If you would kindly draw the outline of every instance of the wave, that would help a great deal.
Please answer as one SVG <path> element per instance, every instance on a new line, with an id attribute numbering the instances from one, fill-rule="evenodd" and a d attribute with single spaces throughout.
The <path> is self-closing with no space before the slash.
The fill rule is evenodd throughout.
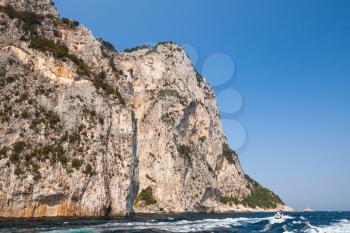
<path id="1" fill-rule="evenodd" d="M 328 226 L 314 226 L 310 224 L 308 224 L 309 228 L 304 232 L 311 233 L 330 233 L 328 232 L 337 233 L 343 233 L 350 232 L 350 221 L 346 219 L 342 219 Z"/>
<path id="2" fill-rule="evenodd" d="M 33 225 L 33 228 L 28 228 L 24 231 L 24 226 L 16 231 L 11 232 L 39 232 L 62 233 L 95 233 L 118 232 L 161 232 L 165 233 L 200 232 L 273 232 L 296 233 L 350 233 L 350 215 L 342 214 L 344 216 L 330 215 L 326 215 L 326 213 L 318 213 L 304 217 L 291 214 L 292 216 L 286 215 L 282 220 L 277 220 L 273 217 L 255 215 L 249 216 L 246 215 L 234 218 L 233 217 L 219 218 L 212 216 L 202 219 L 185 216 L 157 218 L 143 218 L 139 221 L 135 219 L 127 219 L 123 220 L 113 219 L 100 221 L 96 220 L 60 222 L 53 224 L 50 222 L 43 224 Z M 7 232 L 3 231 L 0 226 L 0 232 Z M 15 228 L 6 228 L 9 229 L 16 230 Z"/>
<path id="3" fill-rule="evenodd" d="M 268 220 L 268 222 L 260 232 L 266 232 L 270 231 L 274 224 L 281 224 L 285 222 L 285 221 L 290 219 L 294 219 L 294 217 L 288 216 L 284 216 L 284 218 L 282 219 L 276 219 L 273 217 L 262 218 L 262 219 L 267 220 Z"/>
<path id="4" fill-rule="evenodd" d="M 240 217 L 240 218 L 211 219 L 193 220 L 187 220 L 170 218 L 158 220 L 152 220 L 148 222 L 112 222 L 91 226 L 87 228 L 59 230 L 53 230 L 48 232 L 53 233 L 86 233 L 110 231 L 148 231 L 146 230 L 161 232 L 172 232 L 176 233 L 193 232 L 224 231 L 229 231 L 229 229 L 240 227 L 243 229 L 246 227 L 259 226 L 261 232 L 270 232 L 277 228 L 281 229 L 282 227 L 284 233 L 294 233 L 298 232 L 309 233 L 341 233 L 350 232 L 350 221 L 346 219 L 343 219 L 330 224 L 331 225 L 317 226 L 312 225 L 307 221 L 302 221 L 298 218 L 286 216 L 281 220 L 277 220 L 273 217 L 251 218 Z M 297 225 L 303 225 L 301 229 L 293 229 Z M 287 221 L 292 219 L 294 221 Z"/>
<path id="5" fill-rule="evenodd" d="M 54 230 L 48 232 L 52 233 L 95 233 L 96 231 L 96 229 L 90 228 L 81 228 L 79 229 L 60 230 Z"/>
<path id="6" fill-rule="evenodd" d="M 189 221 L 190 220 L 185 220 L 169 222 L 170 221 L 164 222 L 151 222 L 147 223 L 141 222 L 117 223 L 109 223 L 99 227 L 109 228 L 107 229 L 111 230 L 146 230 L 148 229 L 165 231 L 182 233 L 183 232 L 193 232 L 208 231 L 218 229 L 229 228 L 233 226 L 237 226 L 239 225 L 253 223 L 260 220 L 255 219 L 243 218 L 228 218 L 224 219 L 208 219 Z"/>
<path id="7" fill-rule="evenodd" d="M 105 230 L 112 231 L 131 231 L 154 230 L 158 231 L 171 232 L 181 233 L 186 232 L 198 232 L 229 229 L 229 228 L 241 226 L 246 226 L 250 224 L 258 224 L 263 223 L 269 227 L 263 228 L 267 232 L 269 228 L 275 224 L 283 223 L 287 219 L 294 219 L 290 216 L 285 216 L 285 219 L 281 220 L 277 220 L 273 217 L 255 218 L 247 218 L 243 217 L 237 218 L 213 219 L 191 220 L 177 220 L 172 218 L 159 220 L 152 220 L 149 222 L 112 222 L 99 225 L 91 226 L 89 228 L 81 229 L 76 229 L 57 231 L 51 231 L 51 233 L 63 233 L 98 232 Z"/>

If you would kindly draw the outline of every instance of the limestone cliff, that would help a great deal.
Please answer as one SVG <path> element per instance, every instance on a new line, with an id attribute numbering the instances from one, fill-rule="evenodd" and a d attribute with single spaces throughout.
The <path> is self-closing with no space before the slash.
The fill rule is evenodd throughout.
<path id="1" fill-rule="evenodd" d="M 236 153 L 229 148 L 224 134 L 216 104 L 215 95 L 208 83 L 194 69 L 187 55 L 179 45 L 171 42 L 160 43 L 153 47 L 142 47 L 119 53 L 108 42 L 94 38 L 90 31 L 75 21 L 59 17 L 53 3 L 48 0 L 0 0 L 0 168 L 2 173 L 0 177 L 0 217 L 84 216 L 126 215 L 135 212 L 183 212 L 249 210 L 274 209 L 285 205 L 277 196 L 246 176 L 241 168 Z"/>

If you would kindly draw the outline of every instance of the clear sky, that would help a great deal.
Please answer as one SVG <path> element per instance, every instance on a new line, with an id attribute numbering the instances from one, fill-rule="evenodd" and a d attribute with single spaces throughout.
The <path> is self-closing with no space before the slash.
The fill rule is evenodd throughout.
<path id="1" fill-rule="evenodd" d="M 111 42 L 120 50 L 151 42 L 173 41 L 186 46 L 199 71 L 208 75 L 207 80 L 213 84 L 218 95 L 220 110 L 226 112 L 222 114 L 226 131 L 231 144 L 238 151 L 243 168 L 251 176 L 264 185 L 278 193 L 287 204 L 299 210 L 308 206 L 320 210 L 350 210 L 350 1 L 343 0 L 189 0 L 55 0 L 62 16 L 76 19 L 91 29 L 95 36 L 102 37 Z"/>

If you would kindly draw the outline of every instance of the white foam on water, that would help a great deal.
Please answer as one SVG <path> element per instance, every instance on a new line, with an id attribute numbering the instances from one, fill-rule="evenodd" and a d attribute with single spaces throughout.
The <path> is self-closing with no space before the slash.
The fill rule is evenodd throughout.
<path id="1" fill-rule="evenodd" d="M 284 231 L 282 232 L 285 233 L 295 233 L 292 231 L 288 231 L 286 228 L 288 227 L 285 225 L 282 227 Z"/>
<path id="2" fill-rule="evenodd" d="M 302 224 L 304 222 L 300 221 L 293 221 L 292 224 Z"/>
<path id="3" fill-rule="evenodd" d="M 328 226 L 314 226 L 310 224 L 307 225 L 309 225 L 309 229 L 308 229 L 304 232 L 311 233 L 350 233 L 350 221 L 346 219 L 342 219 Z"/>
<path id="4" fill-rule="evenodd" d="M 60 230 L 56 230 L 48 231 L 50 233 L 91 233 L 96 232 L 95 229 L 89 228 L 84 228 L 80 229 L 76 229 Z M 47 232 L 47 231 L 43 231 L 46 232 Z"/>
<path id="5" fill-rule="evenodd" d="M 274 224 L 280 224 L 286 221 L 286 219 L 294 219 L 294 217 L 289 216 L 285 216 L 281 219 L 276 219 L 273 217 L 269 217 L 262 220 L 267 220 L 270 222 L 259 232 L 268 232 Z"/>
<path id="6" fill-rule="evenodd" d="M 138 230 L 153 229 L 172 232 L 196 232 L 209 230 L 213 230 L 219 228 L 228 228 L 232 226 L 237 226 L 246 223 L 257 221 L 259 221 L 255 219 L 243 218 L 228 218 L 224 219 L 208 219 L 198 220 L 192 221 L 184 220 L 173 222 L 155 222 L 157 223 L 149 222 L 140 222 L 118 223 L 109 223 L 102 226 L 98 226 L 98 228 L 102 228 L 110 230 Z"/>
<path id="7" fill-rule="evenodd" d="M 256 218 L 243 218 L 245 217 L 237 218 L 213 219 L 192 220 L 194 221 L 184 220 L 172 222 L 140 222 L 118 223 L 109 223 L 102 225 L 96 226 L 96 229 L 117 230 L 145 230 L 150 229 L 163 231 L 183 233 L 181 232 L 194 232 L 209 231 L 217 229 L 223 229 L 238 226 L 242 226 L 257 223 L 263 221 L 268 221 L 270 226 L 271 225 L 285 221 L 285 219 L 291 219 L 294 217 L 287 216 L 281 221 L 276 221 L 274 217 Z"/>
<path id="8" fill-rule="evenodd" d="M 273 224 L 277 224 L 282 223 L 287 219 L 294 219 L 290 216 L 286 216 L 281 220 L 277 220 L 273 217 L 255 218 L 247 218 L 243 217 L 237 218 L 213 219 L 189 220 L 183 220 L 171 222 L 164 221 L 156 222 L 154 220 L 149 222 L 112 222 L 93 226 L 89 226 L 89 228 L 81 229 L 70 229 L 58 231 L 52 231 L 52 233 L 60 233 L 67 232 L 71 233 L 80 232 L 99 232 L 107 230 L 118 230 L 122 231 L 133 230 L 154 230 L 172 232 L 180 233 L 185 232 L 198 232 L 215 230 L 220 229 L 227 229 L 233 227 L 244 226 L 257 223 L 264 221 L 267 221 L 267 227 L 265 227 L 263 231 L 268 231 Z M 167 219 L 171 220 L 170 218 Z"/>

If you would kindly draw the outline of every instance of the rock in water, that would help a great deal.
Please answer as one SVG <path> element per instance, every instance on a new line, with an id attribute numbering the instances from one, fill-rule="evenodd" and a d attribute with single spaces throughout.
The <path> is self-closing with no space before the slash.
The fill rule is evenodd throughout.
<path id="1" fill-rule="evenodd" d="M 197 73 L 183 49 L 175 43 L 165 42 L 152 47 L 144 46 L 118 53 L 111 44 L 100 39 L 95 39 L 90 31 L 75 21 L 59 17 L 53 3 L 48 0 L 0 0 L 0 166 L 2 173 L 0 177 L 0 217 L 96 216 L 114 216 L 145 212 L 183 212 L 248 210 L 260 211 L 284 206 L 283 202 L 274 194 L 246 176 L 242 170 L 236 153 L 228 147 L 218 112 L 214 92 L 204 78 Z"/>

